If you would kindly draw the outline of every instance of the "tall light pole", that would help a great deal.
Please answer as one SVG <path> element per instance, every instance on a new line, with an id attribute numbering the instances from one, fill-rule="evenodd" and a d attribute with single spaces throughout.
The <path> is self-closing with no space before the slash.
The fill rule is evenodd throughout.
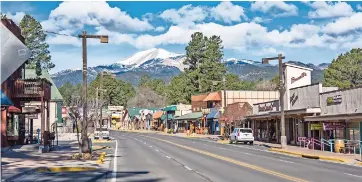
<path id="1" fill-rule="evenodd" d="M 283 60 L 286 57 L 281 55 L 283 54 L 279 54 L 278 57 L 264 58 L 262 60 L 262 64 L 269 64 L 269 61 L 272 60 L 278 60 L 279 62 L 279 87 L 280 97 L 279 101 L 281 112 L 281 146 L 284 150 L 286 148 L 287 144 L 286 132 L 285 127 L 285 122 L 284 103 L 284 99 L 285 87 L 283 71 Z"/>
<path id="2" fill-rule="evenodd" d="M 87 38 L 93 38 L 100 39 L 100 42 L 103 43 L 108 43 L 108 35 L 88 35 L 85 30 L 84 30 L 81 35 L 78 35 L 78 37 L 82 39 L 83 68 L 82 72 L 83 74 L 83 86 L 82 90 L 83 112 L 83 118 L 82 137 L 82 143 L 88 141 L 86 127 L 87 123 L 87 41 L 86 43 Z M 89 146 L 82 146 L 85 147 L 89 148 Z"/>

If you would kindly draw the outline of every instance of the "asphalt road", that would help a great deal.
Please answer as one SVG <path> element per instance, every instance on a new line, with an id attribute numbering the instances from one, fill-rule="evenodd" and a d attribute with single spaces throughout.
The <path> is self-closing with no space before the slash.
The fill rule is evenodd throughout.
<path id="1" fill-rule="evenodd" d="M 354 166 L 301 158 L 283 155 L 270 152 L 265 147 L 245 145 L 241 144 L 235 145 L 231 145 L 219 144 L 212 141 L 185 138 L 145 133 L 133 133 L 116 131 L 112 131 L 110 135 L 117 140 L 117 148 L 116 161 L 111 161 L 111 168 L 116 167 L 116 172 L 112 174 L 116 178 L 111 181 L 190 181 L 194 182 L 201 181 L 218 181 L 222 182 L 229 181 L 313 181 L 320 181 L 337 182 L 346 181 L 350 182 L 357 181 L 362 181 L 362 168 Z"/>

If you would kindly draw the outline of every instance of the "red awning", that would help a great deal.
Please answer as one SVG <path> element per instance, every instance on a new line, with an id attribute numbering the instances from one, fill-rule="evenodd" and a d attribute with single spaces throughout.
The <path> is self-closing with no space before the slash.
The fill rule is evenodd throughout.
<path id="1" fill-rule="evenodd" d="M 157 112 L 153 114 L 153 119 L 158 119 L 162 116 L 163 112 L 164 111 L 157 111 Z"/>
<path id="2" fill-rule="evenodd" d="M 8 109 L 8 112 L 15 113 L 21 113 L 21 110 L 18 108 L 14 106 L 10 106 Z"/>

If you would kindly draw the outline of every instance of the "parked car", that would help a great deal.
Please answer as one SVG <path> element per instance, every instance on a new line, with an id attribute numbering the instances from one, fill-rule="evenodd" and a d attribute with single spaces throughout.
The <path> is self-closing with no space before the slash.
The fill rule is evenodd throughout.
<path id="1" fill-rule="evenodd" d="M 101 127 L 103 128 L 98 127 L 98 129 L 97 127 L 94 133 L 94 139 L 109 139 L 109 133 L 108 128 Z"/>
<path id="2" fill-rule="evenodd" d="M 248 143 L 252 145 L 254 141 L 253 130 L 250 128 L 235 128 L 231 134 L 230 135 L 230 143 L 235 143 L 235 144 L 239 142 L 244 142 L 244 144 Z"/>

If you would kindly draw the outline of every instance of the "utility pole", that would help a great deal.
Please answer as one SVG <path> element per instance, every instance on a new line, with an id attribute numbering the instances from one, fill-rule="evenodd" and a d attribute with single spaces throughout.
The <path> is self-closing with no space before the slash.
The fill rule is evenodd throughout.
<path id="1" fill-rule="evenodd" d="M 103 119 L 102 116 L 103 100 L 103 71 L 101 72 L 100 83 L 100 93 L 101 91 L 100 96 L 100 103 L 101 101 L 100 106 L 100 118 L 99 122 L 100 120 L 99 124 L 101 128 L 102 127 L 102 123 Z"/>
<path id="2" fill-rule="evenodd" d="M 96 91 L 96 121 L 98 121 L 99 120 L 98 113 L 99 106 L 98 93 L 99 88 L 97 86 Z M 96 126 L 95 126 L 96 128 L 98 127 Z"/>
<path id="3" fill-rule="evenodd" d="M 82 144 L 85 143 L 87 143 L 81 147 L 83 148 L 85 147 L 89 148 L 89 145 L 87 136 L 87 132 L 86 127 L 88 123 L 87 120 L 88 120 L 87 115 L 87 43 L 86 39 L 89 38 L 93 38 L 100 39 L 100 42 L 103 43 L 108 43 L 108 36 L 106 35 L 87 35 L 86 31 L 84 30 L 81 35 L 78 35 L 78 37 L 82 39 L 82 47 L 83 67 L 83 71 L 82 69 L 83 77 L 83 83 L 82 94 L 83 110 L 83 114 L 82 133 Z"/>
<path id="4" fill-rule="evenodd" d="M 281 146 L 284 150 L 287 146 L 287 140 L 285 128 L 285 120 L 284 103 L 284 99 L 285 87 L 283 69 L 283 60 L 286 57 L 281 55 L 283 54 L 279 54 L 278 57 L 267 58 L 263 58 L 262 60 L 262 64 L 269 64 L 269 61 L 272 60 L 278 60 L 279 72 L 279 89 L 280 97 L 279 101 L 281 113 L 280 119 L 281 125 Z"/>

